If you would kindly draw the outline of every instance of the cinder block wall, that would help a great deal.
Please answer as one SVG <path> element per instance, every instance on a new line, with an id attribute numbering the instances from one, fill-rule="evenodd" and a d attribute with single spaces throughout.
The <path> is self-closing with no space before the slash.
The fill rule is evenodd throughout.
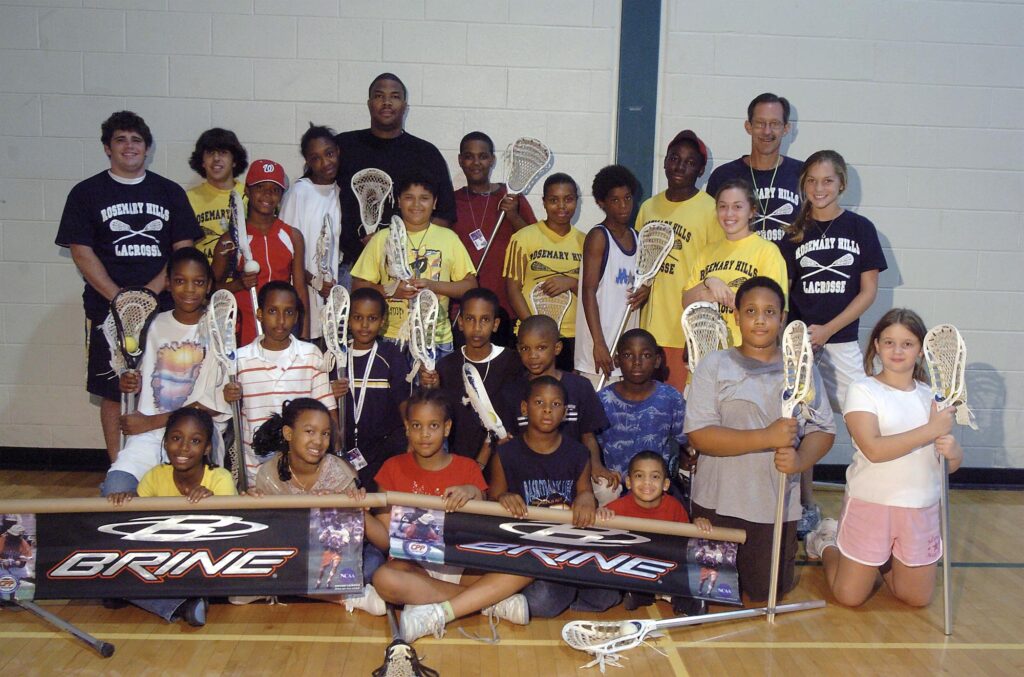
<path id="1" fill-rule="evenodd" d="M 1024 467 L 1024 414 L 1024 367 L 1020 343 L 1024 326 L 1024 77 L 1019 65 L 1024 62 L 1024 5 L 988 2 L 838 1 L 764 3 L 745 0 L 715 3 L 682 0 L 665 3 L 666 31 L 660 94 L 660 151 L 679 129 L 692 126 L 710 146 L 713 167 L 750 152 L 750 141 L 742 126 L 751 97 L 768 90 L 791 99 L 794 109 L 793 130 L 783 151 L 799 160 L 824 147 L 838 150 L 850 164 L 851 182 L 842 202 L 876 223 L 890 267 L 882 276 L 878 300 L 862 321 L 862 345 L 875 321 L 891 306 L 915 308 L 929 325 L 950 321 L 962 330 L 969 349 L 968 389 L 981 431 L 960 430 L 969 467 Z M 847 463 L 853 451 L 843 431 L 824 463 Z"/>

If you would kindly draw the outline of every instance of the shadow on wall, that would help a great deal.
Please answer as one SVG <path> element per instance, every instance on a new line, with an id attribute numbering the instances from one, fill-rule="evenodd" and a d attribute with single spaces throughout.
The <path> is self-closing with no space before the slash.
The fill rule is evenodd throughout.
<path id="1" fill-rule="evenodd" d="M 1014 462 L 1019 460 L 1009 458 L 1006 449 L 1004 430 L 1004 412 L 1007 396 L 1005 381 L 993 365 L 982 363 L 969 363 L 966 372 L 968 403 L 974 413 L 979 430 L 975 431 L 961 425 L 959 437 L 965 453 L 964 467 L 981 467 L 1004 468 L 1014 467 Z"/>

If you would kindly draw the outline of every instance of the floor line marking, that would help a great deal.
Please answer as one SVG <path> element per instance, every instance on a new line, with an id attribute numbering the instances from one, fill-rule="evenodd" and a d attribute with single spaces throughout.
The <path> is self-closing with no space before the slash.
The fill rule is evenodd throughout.
<path id="1" fill-rule="evenodd" d="M 667 659 L 677 677 L 689 677 L 689 674 L 681 657 L 678 652 L 678 648 L 671 638 L 666 635 L 657 642 L 657 648 L 664 651 Z M 648 614 L 651 619 L 656 620 L 662 620 L 662 616 L 657 606 L 652 604 L 648 609 Z"/>

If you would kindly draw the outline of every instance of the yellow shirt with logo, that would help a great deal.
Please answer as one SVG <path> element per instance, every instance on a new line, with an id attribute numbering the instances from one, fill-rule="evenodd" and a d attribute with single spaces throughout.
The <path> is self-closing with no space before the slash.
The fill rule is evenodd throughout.
<path id="1" fill-rule="evenodd" d="M 694 266 L 685 288 L 689 289 L 701 283 L 709 276 L 722 279 L 734 293 L 744 281 L 752 277 L 759 276 L 769 277 L 780 285 L 784 293 L 788 296 L 788 281 L 786 264 L 777 245 L 764 239 L 755 232 L 737 241 L 722 240 L 702 252 Z M 730 336 L 730 345 L 737 346 L 741 343 L 740 332 L 732 308 L 720 305 L 719 309 L 728 327 Z"/>
<path id="2" fill-rule="evenodd" d="M 409 231 L 407 237 L 407 259 L 415 277 L 445 282 L 460 281 L 469 275 L 475 275 L 476 270 L 464 246 L 456 233 L 450 228 L 431 223 L 426 230 L 415 232 Z M 376 284 L 386 285 L 394 279 L 388 274 L 385 253 L 385 246 L 390 229 L 384 228 L 375 233 L 352 268 L 351 275 Z M 396 339 L 408 312 L 409 302 L 404 299 L 388 299 L 388 317 L 384 336 L 388 338 Z M 450 344 L 453 340 L 451 324 L 448 318 L 449 297 L 438 294 L 440 307 L 435 335 L 437 345 Z"/>
<path id="3" fill-rule="evenodd" d="M 164 464 L 154 467 L 143 476 L 137 488 L 137 494 L 141 497 L 174 497 L 182 495 L 174 481 L 173 470 L 172 466 Z M 223 468 L 213 468 L 205 467 L 200 484 L 208 489 L 215 495 L 233 495 L 237 494 L 234 482 L 230 472 Z"/>
<path id="4" fill-rule="evenodd" d="M 647 222 L 660 221 L 670 224 L 676 233 L 675 242 L 654 282 L 648 301 L 641 311 L 640 326 L 650 332 L 661 347 L 685 348 L 685 341 L 680 322 L 682 311 L 682 296 L 697 256 L 711 244 L 723 239 L 723 232 L 717 221 L 715 200 L 705 192 L 701 191 L 683 202 L 670 202 L 663 192 L 648 199 L 641 206 L 634 226 L 638 232 Z"/>
<path id="5" fill-rule="evenodd" d="M 196 248 L 200 249 L 212 263 L 215 246 L 221 235 L 227 230 L 229 218 L 228 204 L 231 191 L 217 188 L 205 180 L 200 184 L 189 189 L 186 194 L 203 232 L 203 237 L 195 243 Z M 244 187 L 241 182 L 236 181 L 234 189 L 244 196 Z"/>
<path id="6" fill-rule="evenodd" d="M 530 295 L 535 286 L 554 276 L 564 275 L 579 281 L 585 235 L 573 226 L 565 235 L 560 235 L 550 229 L 544 220 L 521 229 L 513 235 L 506 251 L 503 275 L 514 280 L 519 284 L 531 310 Z M 576 316 L 578 301 L 575 293 L 571 293 L 571 302 L 561 321 L 560 334 L 566 338 L 575 338 Z M 578 283 L 572 291 L 578 289 Z"/>

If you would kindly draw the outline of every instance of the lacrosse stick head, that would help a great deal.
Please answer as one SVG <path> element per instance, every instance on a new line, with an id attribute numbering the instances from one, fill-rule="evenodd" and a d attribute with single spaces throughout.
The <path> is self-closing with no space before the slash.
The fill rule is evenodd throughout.
<path id="1" fill-rule="evenodd" d="M 717 350 L 725 349 L 729 347 L 728 329 L 723 319 L 716 303 L 702 301 L 691 304 L 684 310 L 681 321 L 687 348 L 687 358 L 689 371 L 693 373 L 702 359 L 708 354 Z"/>
<path id="2" fill-rule="evenodd" d="M 784 382 L 782 414 L 785 418 L 791 416 L 800 403 L 809 403 L 813 397 L 813 354 L 806 325 L 801 321 L 792 321 L 785 329 L 782 340 Z"/>
<path id="3" fill-rule="evenodd" d="M 419 365 L 423 365 L 428 371 L 434 371 L 436 364 L 436 329 L 440 305 L 436 294 L 428 289 L 423 289 L 414 297 L 410 300 L 408 321 L 410 330 L 409 343 L 410 353 L 414 359 L 413 369 L 411 375 L 415 375 Z"/>
<path id="4" fill-rule="evenodd" d="M 653 621 L 630 620 L 620 621 L 596 621 L 581 620 L 570 622 L 563 626 L 562 638 L 571 648 L 591 654 L 595 659 L 585 667 L 596 665 L 604 672 L 605 666 L 610 665 L 620 667 L 621 653 L 642 644 L 648 636 L 661 636 L 651 634 L 655 628 Z"/>
<path id="5" fill-rule="evenodd" d="M 930 381 L 930 385 L 936 401 L 942 407 L 961 404 L 965 399 L 965 390 L 966 348 L 961 335 L 955 326 L 948 324 L 941 324 L 929 330 L 926 335 L 923 344 L 926 365 Z"/>
<path id="6" fill-rule="evenodd" d="M 542 283 L 537 283 L 530 292 L 529 302 L 532 312 L 550 317 L 560 326 L 563 318 L 572 302 L 572 293 L 567 290 L 554 296 L 549 296 L 542 290 Z"/>
<path id="7" fill-rule="evenodd" d="M 653 221 L 644 225 L 637 236 L 637 252 L 635 263 L 633 288 L 638 288 L 642 285 L 651 285 L 660 269 L 662 264 L 675 243 L 675 234 L 672 225 L 663 222 Z"/>
<path id="8" fill-rule="evenodd" d="M 143 287 L 124 288 L 111 300 L 111 312 L 115 324 L 118 347 L 122 354 L 128 369 L 132 370 L 136 369 L 145 346 L 146 333 L 150 324 L 158 309 L 158 298 L 150 289 Z"/>
<path id="9" fill-rule="evenodd" d="M 372 677 L 438 677 L 439 673 L 435 670 L 422 664 L 413 647 L 400 639 L 395 639 L 387 648 L 385 662 L 372 673 Z"/>
<path id="10" fill-rule="evenodd" d="M 313 276 L 312 283 L 314 289 L 319 290 L 325 282 L 334 282 L 334 277 L 331 267 L 331 253 L 333 241 L 333 224 L 331 216 L 328 212 L 324 216 L 322 226 L 316 243 L 314 261 L 316 272 Z"/>
<path id="11" fill-rule="evenodd" d="M 236 348 L 237 304 L 233 293 L 225 289 L 221 289 L 214 292 L 210 300 L 204 319 L 211 349 L 216 360 L 224 373 L 233 375 L 237 373 L 236 358 Z"/>
<path id="12" fill-rule="evenodd" d="M 483 380 L 475 366 L 467 362 L 463 366 L 463 384 L 469 403 L 479 417 L 483 426 L 500 440 L 508 436 L 500 418 L 497 414 L 487 394 Z"/>
<path id="13" fill-rule="evenodd" d="M 237 189 L 233 189 L 229 196 L 229 230 L 237 248 L 238 264 L 241 269 L 248 273 L 259 272 L 260 268 L 259 262 L 255 261 L 249 246 L 246 224 L 245 205 Z"/>
<path id="14" fill-rule="evenodd" d="M 399 215 L 393 215 L 385 244 L 385 251 L 386 267 L 389 275 L 396 280 L 407 280 L 412 279 L 413 273 L 408 262 L 408 236 L 404 222 Z"/>
<path id="15" fill-rule="evenodd" d="M 510 194 L 520 194 L 528 190 L 530 186 L 548 165 L 551 158 L 550 149 L 542 142 L 535 138 L 523 137 L 513 142 L 506 150 L 505 157 L 505 168 L 507 189 Z"/>
<path id="16" fill-rule="evenodd" d="M 353 175 L 351 182 L 351 188 L 359 204 L 361 224 L 366 234 L 370 235 L 376 232 L 382 217 L 385 200 L 389 201 L 393 204 L 394 200 L 392 192 L 393 183 L 391 177 L 384 171 L 374 168 L 366 168 Z"/>
<path id="17" fill-rule="evenodd" d="M 119 376 L 129 370 L 118 344 L 117 331 L 113 314 L 109 312 L 102 326 L 102 330 L 107 343 L 110 355 L 110 365 L 116 375 Z"/>
<path id="18" fill-rule="evenodd" d="M 344 365 L 347 358 L 347 329 L 350 307 L 350 297 L 348 292 L 342 285 L 335 285 L 332 289 L 321 310 L 321 321 L 325 345 L 327 349 L 325 371 L 330 371 L 336 363 L 339 366 Z"/>

